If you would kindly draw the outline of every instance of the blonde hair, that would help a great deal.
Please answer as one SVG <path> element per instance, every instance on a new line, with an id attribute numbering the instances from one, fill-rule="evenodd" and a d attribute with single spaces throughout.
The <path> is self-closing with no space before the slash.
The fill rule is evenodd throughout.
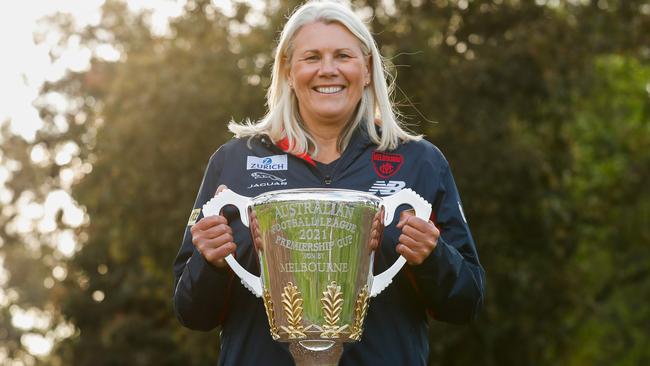
<path id="1" fill-rule="evenodd" d="M 291 59 L 292 41 L 302 26 L 315 22 L 331 23 L 335 22 L 344 26 L 359 40 L 364 56 L 371 56 L 371 84 L 365 87 L 355 115 L 352 120 L 348 123 L 339 137 L 338 144 L 339 151 L 343 151 L 347 146 L 353 133 L 362 121 L 366 127 L 370 140 L 377 145 L 380 151 L 396 149 L 400 142 L 422 139 L 420 135 L 412 135 L 403 129 L 391 102 L 392 86 L 387 85 L 387 64 L 381 56 L 375 41 L 365 24 L 348 6 L 332 1 L 308 1 L 294 11 L 283 28 L 275 54 L 270 86 L 267 92 L 267 102 L 268 112 L 262 119 L 254 123 L 249 120 L 240 125 L 231 120 L 227 128 L 238 137 L 249 137 L 266 133 L 274 142 L 287 138 L 289 142 L 289 151 L 294 154 L 312 153 L 317 154 L 316 142 L 302 126 L 298 109 L 298 101 L 288 83 L 285 71 Z M 375 122 L 381 126 L 381 135 L 375 130 Z"/>

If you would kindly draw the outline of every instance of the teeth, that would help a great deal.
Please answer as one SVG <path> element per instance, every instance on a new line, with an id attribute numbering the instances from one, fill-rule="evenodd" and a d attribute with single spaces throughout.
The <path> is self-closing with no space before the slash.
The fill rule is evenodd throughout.
<path id="1" fill-rule="evenodd" d="M 317 87 L 315 88 L 319 93 L 330 94 L 336 93 L 342 90 L 344 88 L 340 86 L 335 86 L 333 87 Z"/>

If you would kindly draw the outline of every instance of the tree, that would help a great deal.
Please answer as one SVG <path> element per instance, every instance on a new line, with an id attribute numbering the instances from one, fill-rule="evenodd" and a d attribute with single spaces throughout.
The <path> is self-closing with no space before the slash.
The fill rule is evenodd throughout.
<path id="1" fill-rule="evenodd" d="M 100 63 L 94 65 L 88 74 L 102 81 L 101 117 L 104 121 L 97 135 L 96 145 L 93 149 L 93 172 L 73 190 L 76 199 L 85 204 L 92 219 L 85 230 L 89 238 L 83 249 L 70 264 L 73 274 L 62 284 L 65 295 L 61 307 L 79 329 L 79 334 L 60 344 L 57 352 L 64 364 L 204 364 L 217 353 L 216 334 L 197 334 L 181 329 L 171 311 L 172 278 L 170 268 L 188 216 L 207 157 L 225 140 L 224 127 L 231 118 L 262 111 L 262 105 L 251 102 L 261 99 L 262 91 L 253 85 L 261 81 L 246 77 L 236 50 L 239 46 L 230 34 L 231 21 L 215 10 L 209 2 L 189 2 L 186 14 L 170 24 L 174 37 L 155 37 L 149 34 L 136 17 L 114 28 L 103 22 L 96 31 L 107 30 L 123 38 L 117 46 L 124 51 L 125 61 L 114 67 Z M 109 3 L 106 9 L 105 22 L 115 19 L 130 19 L 123 6 Z M 96 359 L 98 351 L 103 355 L 101 360 Z"/>
<path id="2" fill-rule="evenodd" d="M 649 174 L 648 61 L 649 7 L 642 1 L 448 1 L 356 1 L 355 7 L 368 16 L 382 52 L 396 65 L 399 106 L 413 128 L 442 148 L 453 168 L 489 282 L 486 315 L 470 326 L 452 326 L 431 320 L 431 365 L 642 364 L 648 361 L 648 313 L 642 302 L 649 290 L 647 244 L 650 202 L 643 186 Z M 11 274 L 5 288 L 18 293 L 8 306 L 0 304 L 2 324 L 9 324 L 11 304 L 48 310 L 55 324 L 73 324 L 75 332 L 57 344 L 46 364 L 213 364 L 218 354 L 218 333 L 195 333 L 179 327 L 171 311 L 172 278 L 171 267 L 208 156 L 229 137 L 225 127 L 228 120 L 258 119 L 264 112 L 264 90 L 268 86 L 273 44 L 286 14 L 299 1 L 269 1 L 260 23 L 250 24 L 252 8 L 239 2 L 232 18 L 223 14 L 209 1 L 188 1 L 184 14 L 172 22 L 170 35 L 152 35 L 144 14 L 130 14 L 122 2 L 106 2 L 102 23 L 77 34 L 91 50 L 105 43 L 120 51 L 120 59 L 112 62 L 95 57 L 88 72 L 73 73 L 44 89 L 42 94 L 60 93 L 74 102 L 65 114 L 43 105 L 40 110 L 47 127 L 31 142 L 7 136 L 1 144 L 3 166 L 15 166 L 5 185 L 14 193 L 0 217 L 4 267 Z M 30 201 L 45 201 L 50 190 L 70 188 L 88 218 L 80 227 L 69 224 L 62 213 L 54 231 L 41 235 L 15 231 L 15 211 L 23 194 Z M 38 253 L 24 249 L 30 243 L 50 243 L 61 230 L 72 230 L 81 248 L 71 259 L 60 255 L 52 246 L 40 244 Z M 36 149 L 54 157 L 69 141 L 78 146 L 69 162 L 57 165 L 51 158 L 35 165 L 30 155 Z M 0 337 L 15 359 L 24 356 L 19 340 L 25 331 L 2 325 Z M 78 173 L 67 187 L 62 181 L 66 167 Z M 61 267 L 66 275 L 53 278 L 54 268 Z M 62 117 L 68 127 L 64 132 L 57 127 Z M 43 279 L 50 278 L 51 288 L 42 288 Z"/>

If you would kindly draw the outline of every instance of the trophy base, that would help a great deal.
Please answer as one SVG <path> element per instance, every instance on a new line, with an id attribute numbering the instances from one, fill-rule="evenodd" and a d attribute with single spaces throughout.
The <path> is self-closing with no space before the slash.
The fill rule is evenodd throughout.
<path id="1" fill-rule="evenodd" d="M 296 343 L 292 342 L 289 346 L 289 350 L 295 362 L 296 366 L 334 366 L 338 365 L 343 349 L 342 344 L 326 340 L 305 340 Z"/>

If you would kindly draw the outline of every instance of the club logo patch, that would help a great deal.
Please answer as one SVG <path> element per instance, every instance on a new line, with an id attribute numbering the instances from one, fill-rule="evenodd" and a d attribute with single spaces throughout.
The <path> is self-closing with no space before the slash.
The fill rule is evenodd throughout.
<path id="1" fill-rule="evenodd" d="M 399 171 L 403 163 L 404 159 L 401 154 L 388 153 L 376 151 L 372 152 L 372 160 L 374 169 L 378 176 L 385 179 L 389 178 Z"/>
<path id="2" fill-rule="evenodd" d="M 193 209 L 188 220 L 188 226 L 191 226 L 195 224 L 201 212 L 201 208 L 195 208 L 197 209 Z"/>
<path id="3" fill-rule="evenodd" d="M 247 156 L 247 170 L 254 170 L 277 171 L 283 171 L 288 169 L 287 154 L 284 155 L 278 155 L 263 157 Z"/>

